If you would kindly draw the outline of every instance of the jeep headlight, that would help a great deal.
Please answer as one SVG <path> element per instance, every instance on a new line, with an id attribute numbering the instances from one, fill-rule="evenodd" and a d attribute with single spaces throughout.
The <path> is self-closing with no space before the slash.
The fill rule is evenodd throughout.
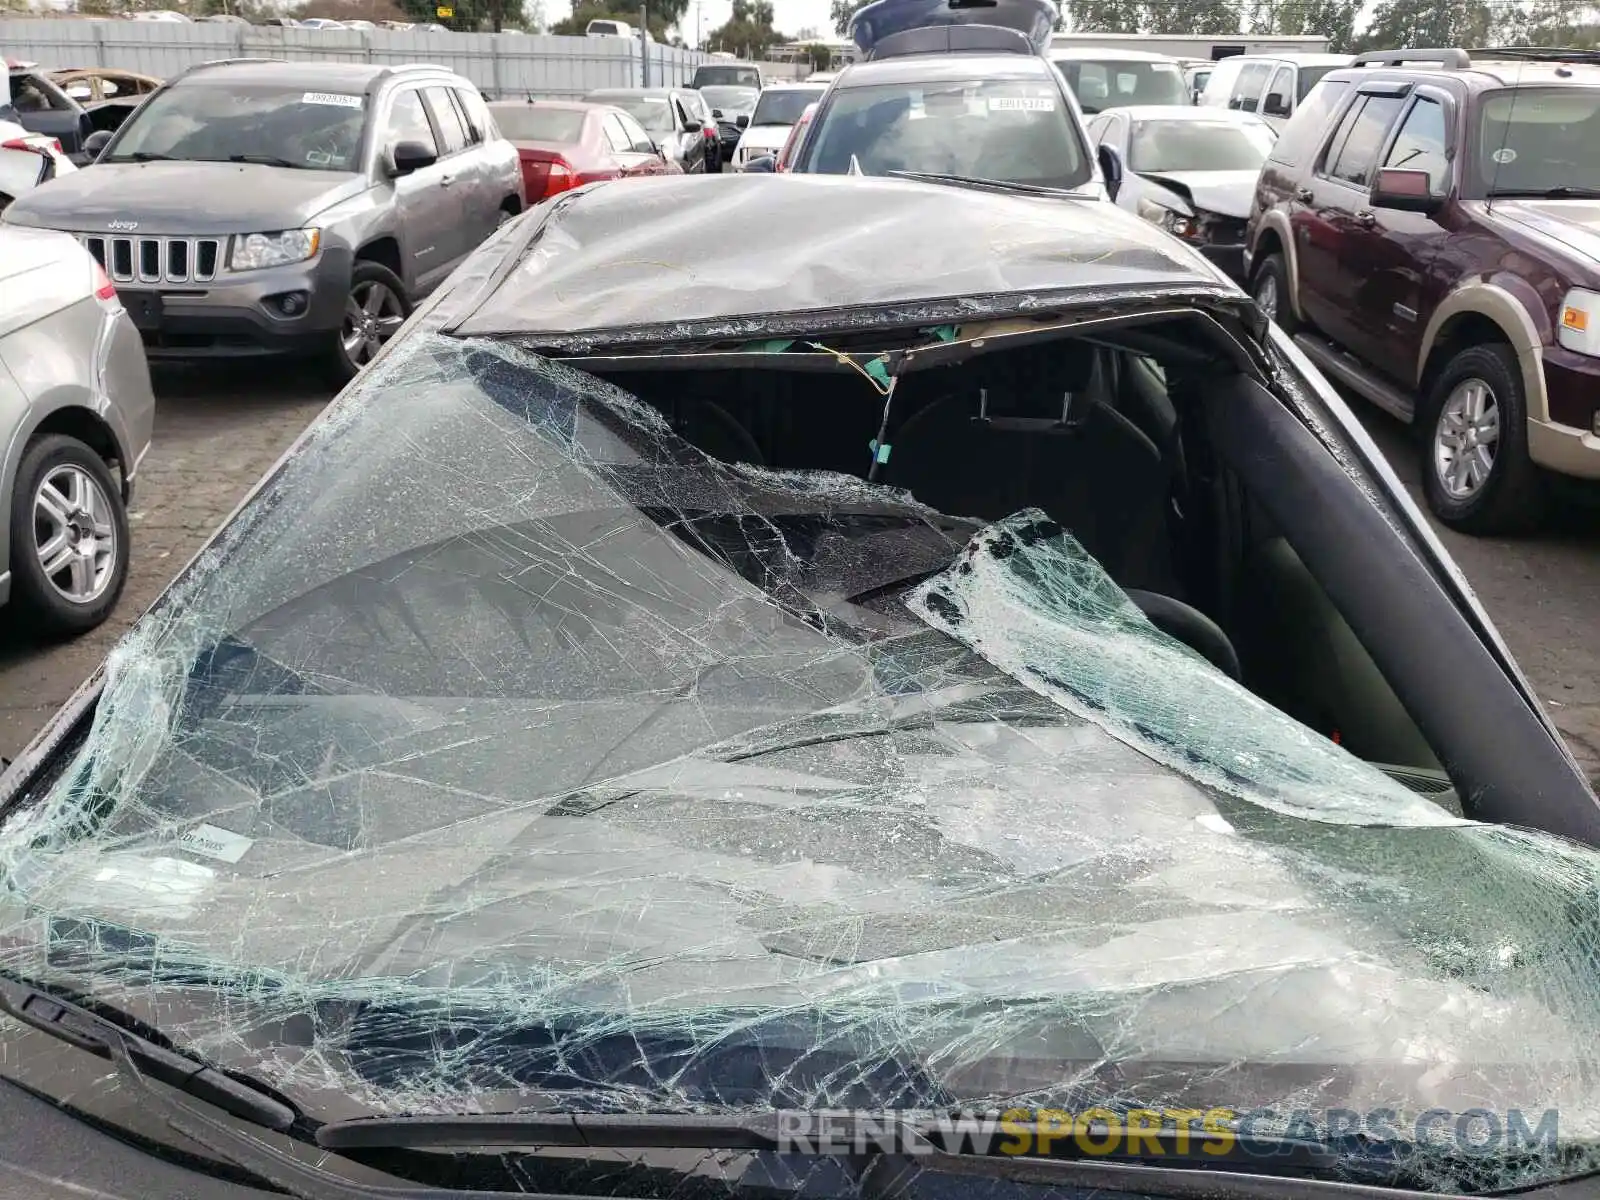
<path id="1" fill-rule="evenodd" d="M 1600 293 L 1580 288 L 1575 288 L 1568 291 L 1563 299 L 1558 316 L 1558 343 L 1564 349 L 1588 356 L 1600 356 Z"/>
<path id="2" fill-rule="evenodd" d="M 1140 217 L 1157 225 L 1175 236 L 1185 239 L 1192 239 L 1197 235 L 1198 229 L 1197 223 L 1191 215 L 1179 212 L 1163 204 L 1142 197 L 1137 200 L 1137 212 Z"/>
<path id="3" fill-rule="evenodd" d="M 229 270 L 240 271 L 291 264 L 309 259 L 315 255 L 320 245 L 320 230 L 316 228 L 303 228 L 289 231 L 235 235 L 229 261 Z"/>

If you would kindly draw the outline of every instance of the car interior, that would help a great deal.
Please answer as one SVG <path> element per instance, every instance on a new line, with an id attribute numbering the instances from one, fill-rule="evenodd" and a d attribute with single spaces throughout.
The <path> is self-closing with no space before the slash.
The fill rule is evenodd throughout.
<path id="1" fill-rule="evenodd" d="M 1195 338 L 1153 326 L 1115 339 L 1031 335 L 974 337 L 965 328 L 917 369 L 904 360 L 887 402 L 860 373 L 840 366 L 832 351 L 882 348 L 883 336 L 831 338 L 824 353 L 795 342 L 792 353 L 590 358 L 569 360 L 658 408 L 682 437 L 716 459 L 782 470 L 841 472 L 909 491 L 914 499 L 952 517 L 994 521 L 1030 507 L 1041 508 L 1074 535 L 1153 622 L 1272 704 L 1458 814 L 1461 806 L 1438 756 L 1370 653 L 1277 523 L 1212 446 L 1202 392 L 1235 365 L 1194 349 Z M 983 350 L 961 355 L 960 341 Z"/>

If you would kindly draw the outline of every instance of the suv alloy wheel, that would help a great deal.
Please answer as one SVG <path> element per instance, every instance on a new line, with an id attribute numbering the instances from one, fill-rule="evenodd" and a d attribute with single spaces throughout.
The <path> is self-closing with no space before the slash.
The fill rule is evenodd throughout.
<path id="1" fill-rule="evenodd" d="M 1529 529 L 1537 523 L 1542 507 L 1544 484 L 1542 473 L 1528 456 L 1526 407 L 1521 375 L 1513 350 L 1501 342 L 1464 348 L 1451 359 L 1432 387 L 1424 421 L 1423 480 L 1430 507 L 1445 525 L 1469 533 L 1505 533 Z"/>

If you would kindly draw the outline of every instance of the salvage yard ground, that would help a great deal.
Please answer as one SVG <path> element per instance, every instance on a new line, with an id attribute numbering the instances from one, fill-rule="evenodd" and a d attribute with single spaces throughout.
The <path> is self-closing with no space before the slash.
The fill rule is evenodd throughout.
<path id="1" fill-rule="evenodd" d="M 0 755 L 14 758 L 50 714 L 66 699 L 265 470 L 279 457 L 330 398 L 328 388 L 313 376 L 258 367 L 159 368 L 155 377 L 159 406 L 153 443 L 130 521 L 135 541 L 129 586 L 116 613 L 100 630 L 65 646 L 41 647 L 0 616 Z M 1600 777 L 1600 502 L 1565 510 L 1560 521 L 1540 537 L 1525 540 L 1473 539 L 1444 532 L 1444 541 L 1468 575 L 1591 778 Z M 1355 407 L 1417 498 L 1417 464 L 1401 427 L 1363 404 Z"/>

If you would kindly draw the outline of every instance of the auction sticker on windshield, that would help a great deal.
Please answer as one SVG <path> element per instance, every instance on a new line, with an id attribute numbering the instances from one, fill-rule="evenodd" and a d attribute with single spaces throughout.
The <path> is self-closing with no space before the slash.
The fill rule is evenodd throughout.
<path id="1" fill-rule="evenodd" d="M 179 840 L 179 845 L 188 850 L 230 863 L 238 863 L 253 844 L 253 839 L 207 823 L 202 823 L 184 834 Z"/>
<path id="2" fill-rule="evenodd" d="M 988 106 L 991 111 L 1054 111 L 1055 101 L 1049 97 L 1021 96 L 997 96 L 988 98 Z"/>
<path id="3" fill-rule="evenodd" d="M 308 92 L 302 96 L 302 102 L 307 104 L 330 105 L 358 109 L 362 108 L 364 102 L 362 96 L 332 93 Z"/>

